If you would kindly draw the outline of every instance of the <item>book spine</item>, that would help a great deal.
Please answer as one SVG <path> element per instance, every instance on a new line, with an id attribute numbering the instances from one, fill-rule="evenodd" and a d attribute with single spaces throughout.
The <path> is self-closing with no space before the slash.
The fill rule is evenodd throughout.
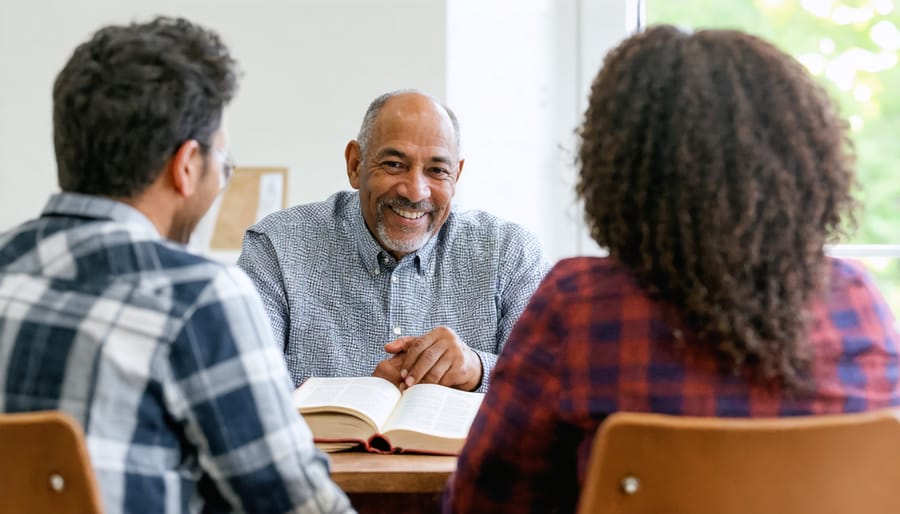
<path id="1" fill-rule="evenodd" d="M 375 434 L 365 442 L 365 447 L 368 452 L 382 454 L 390 454 L 399 453 L 399 448 L 393 447 L 388 438 L 381 434 Z"/>

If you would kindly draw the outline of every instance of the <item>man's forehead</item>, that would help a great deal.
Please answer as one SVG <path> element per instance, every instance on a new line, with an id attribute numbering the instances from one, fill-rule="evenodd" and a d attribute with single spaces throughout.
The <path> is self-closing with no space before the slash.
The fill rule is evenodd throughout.
<path id="1" fill-rule="evenodd" d="M 447 153 L 455 153 L 457 149 L 455 132 L 451 121 L 442 108 L 437 109 L 433 108 L 414 109 L 406 108 L 388 109 L 387 104 L 379 114 L 373 125 L 372 136 L 374 146 L 379 147 L 389 146 L 397 148 L 407 145 L 412 145 L 428 147 L 436 149 L 445 148 Z"/>

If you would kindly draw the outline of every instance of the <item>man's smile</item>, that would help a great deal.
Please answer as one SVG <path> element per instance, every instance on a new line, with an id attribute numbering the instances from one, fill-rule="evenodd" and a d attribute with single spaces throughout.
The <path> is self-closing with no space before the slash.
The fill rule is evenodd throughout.
<path id="1" fill-rule="evenodd" d="M 424 216 L 429 213 L 426 211 L 415 211 L 402 209 L 397 207 L 391 206 L 390 209 L 396 214 L 406 219 L 412 220 L 416 220 Z"/>

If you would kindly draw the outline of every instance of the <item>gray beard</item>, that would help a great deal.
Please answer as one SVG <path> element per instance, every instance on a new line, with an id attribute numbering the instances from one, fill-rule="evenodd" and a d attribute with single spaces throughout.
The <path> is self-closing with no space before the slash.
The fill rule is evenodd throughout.
<path id="1" fill-rule="evenodd" d="M 410 239 L 394 239 L 389 236 L 388 231 L 384 223 L 383 210 L 379 210 L 376 228 L 379 238 L 387 251 L 403 254 L 408 254 L 417 250 L 426 244 L 434 234 L 434 223 L 433 218 L 426 231 L 420 236 Z"/>

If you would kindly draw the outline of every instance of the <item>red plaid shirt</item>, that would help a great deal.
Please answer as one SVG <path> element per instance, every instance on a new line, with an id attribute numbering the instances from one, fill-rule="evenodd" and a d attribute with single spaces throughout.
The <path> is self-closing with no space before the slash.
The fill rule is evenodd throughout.
<path id="1" fill-rule="evenodd" d="M 631 276 L 610 259 L 579 258 L 560 261 L 542 283 L 512 333 L 492 375 L 491 385 L 444 496 L 444 511 L 472 513 L 505 512 L 574 512 L 593 438 L 600 423 L 613 411 L 637 411 L 702 416 L 762 417 L 861 411 L 899 405 L 897 345 L 900 341 L 891 312 L 861 267 L 832 258 L 829 292 L 811 306 L 814 322 L 808 339 L 813 353 L 812 377 L 816 393 L 791 399 L 722 370 L 710 352 L 676 350 L 673 330 L 664 322 L 660 305 L 648 299 Z"/>

